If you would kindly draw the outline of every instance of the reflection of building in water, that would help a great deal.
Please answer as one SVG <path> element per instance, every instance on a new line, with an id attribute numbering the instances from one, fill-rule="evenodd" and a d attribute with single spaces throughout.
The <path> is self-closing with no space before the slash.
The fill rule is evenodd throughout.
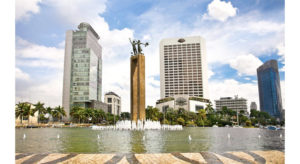
<path id="1" fill-rule="evenodd" d="M 221 111 L 223 107 L 227 107 L 227 109 L 230 109 L 234 111 L 240 112 L 242 110 L 245 112 L 247 112 L 247 100 L 243 98 L 238 98 L 238 96 L 233 97 L 235 98 L 229 97 L 221 97 L 220 100 L 215 100 L 216 105 L 216 109 L 217 111 Z"/>
<path id="2" fill-rule="evenodd" d="M 121 111 L 121 97 L 116 94 L 117 93 L 111 92 L 109 92 L 105 94 L 104 98 L 104 102 L 107 104 L 108 104 L 108 111 L 106 112 L 116 115 L 120 115 Z"/>
<path id="3" fill-rule="evenodd" d="M 138 153 L 145 153 L 148 151 L 145 148 L 145 143 L 144 145 L 145 140 L 143 140 L 143 136 L 145 136 L 146 131 L 142 131 L 144 130 L 140 131 L 129 131 L 130 133 L 130 138 L 126 139 L 130 142 L 130 146 L 128 146 L 132 149 L 129 151 L 133 152 Z"/>
<path id="4" fill-rule="evenodd" d="M 210 102 L 208 101 L 210 100 L 199 97 L 195 97 L 186 95 L 174 95 L 173 97 L 169 97 L 161 99 L 156 102 L 156 108 L 158 108 L 161 112 L 165 112 L 168 108 L 172 108 L 175 110 L 182 108 L 187 111 L 193 112 L 197 112 L 201 109 L 205 109 L 206 105 Z"/>

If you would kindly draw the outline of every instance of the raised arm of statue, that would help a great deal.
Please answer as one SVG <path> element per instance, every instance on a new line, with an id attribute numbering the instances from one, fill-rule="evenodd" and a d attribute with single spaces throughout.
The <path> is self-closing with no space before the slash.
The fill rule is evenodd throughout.
<path id="1" fill-rule="evenodd" d="M 136 45 L 136 41 L 135 40 L 131 41 L 130 37 L 129 40 L 132 46 L 133 50 L 133 54 L 136 55 L 137 55 Z"/>

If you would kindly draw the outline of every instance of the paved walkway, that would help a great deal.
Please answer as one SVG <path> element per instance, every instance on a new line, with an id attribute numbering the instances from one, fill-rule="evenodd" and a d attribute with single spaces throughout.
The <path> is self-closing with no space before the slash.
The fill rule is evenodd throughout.
<path id="1" fill-rule="evenodd" d="M 284 152 L 272 150 L 268 151 L 249 151 L 231 152 L 227 152 L 219 154 L 210 152 L 188 153 L 169 153 L 147 154 L 55 154 L 40 154 L 20 153 L 16 153 L 15 159 L 17 164 L 31 164 L 35 163 L 42 164 L 54 164 L 58 163 L 63 164 L 75 163 L 77 164 L 81 163 L 104 164 L 150 164 L 154 163 L 171 164 L 186 164 L 190 163 L 195 164 L 283 164 L 285 156 Z"/>

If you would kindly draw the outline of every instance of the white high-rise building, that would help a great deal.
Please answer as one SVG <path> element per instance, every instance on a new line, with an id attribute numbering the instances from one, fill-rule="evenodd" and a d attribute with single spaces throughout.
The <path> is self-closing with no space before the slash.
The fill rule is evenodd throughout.
<path id="1" fill-rule="evenodd" d="M 160 82 L 161 98 L 170 97 L 174 97 L 174 95 L 186 95 L 205 98 L 209 98 L 208 91 L 208 80 L 207 73 L 206 52 L 206 48 L 205 41 L 202 37 L 198 36 L 192 36 L 194 37 L 174 38 L 170 38 L 161 40 L 160 45 Z"/>

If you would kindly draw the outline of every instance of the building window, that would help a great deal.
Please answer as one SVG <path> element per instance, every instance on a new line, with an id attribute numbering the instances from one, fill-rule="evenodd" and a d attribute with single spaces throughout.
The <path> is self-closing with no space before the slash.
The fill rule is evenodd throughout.
<path id="1" fill-rule="evenodd" d="M 196 112 L 199 112 L 199 110 L 204 109 L 204 106 L 200 105 L 197 105 L 195 106 Z"/>
<path id="2" fill-rule="evenodd" d="M 108 98 L 107 101 L 109 103 L 113 102 L 112 101 L 112 98 Z"/>
<path id="3" fill-rule="evenodd" d="M 112 113 L 112 105 L 110 103 L 108 106 L 108 113 Z"/>
<path id="4" fill-rule="evenodd" d="M 169 105 L 164 105 L 162 108 L 162 109 L 164 113 L 168 111 L 167 110 L 169 107 Z"/>

